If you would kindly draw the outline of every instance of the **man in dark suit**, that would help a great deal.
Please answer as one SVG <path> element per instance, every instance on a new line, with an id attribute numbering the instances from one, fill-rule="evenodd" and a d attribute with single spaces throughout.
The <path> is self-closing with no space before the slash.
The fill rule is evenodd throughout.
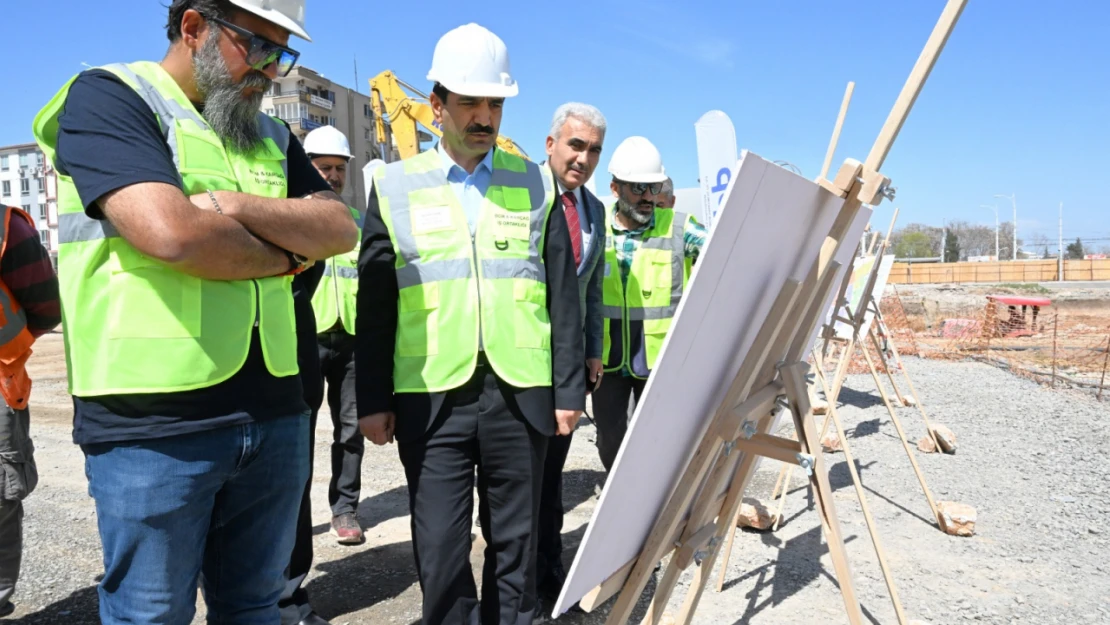
<path id="1" fill-rule="evenodd" d="M 574 102 L 561 105 L 555 112 L 546 144 L 549 166 L 558 185 L 560 204 L 568 223 L 577 269 L 581 314 L 584 324 L 584 342 L 589 393 L 601 381 L 603 328 L 602 303 L 602 256 L 605 245 L 605 222 L 604 207 L 600 200 L 584 186 L 598 166 L 606 130 L 606 120 L 598 109 L 589 105 Z M 549 441 L 540 506 L 537 570 L 537 585 L 541 602 L 554 603 L 567 576 L 562 562 L 561 532 L 564 514 L 562 499 L 562 472 L 570 448 L 572 436 L 555 436 Z"/>
<path id="2" fill-rule="evenodd" d="M 409 487 L 414 552 L 422 591 L 424 624 L 513 625 L 531 623 L 535 607 L 535 540 L 543 465 L 550 436 L 571 433 L 585 405 L 585 370 L 578 288 L 571 239 L 550 171 L 494 147 L 505 99 L 517 94 L 503 41 L 475 23 L 448 32 L 437 44 L 428 78 L 435 83 L 430 101 L 444 137 L 436 148 L 376 170 L 360 250 L 356 337 L 356 387 L 361 432 L 378 446 L 396 439 Z M 486 547 L 480 603 L 469 561 L 475 467 L 478 474 L 479 512 Z"/>

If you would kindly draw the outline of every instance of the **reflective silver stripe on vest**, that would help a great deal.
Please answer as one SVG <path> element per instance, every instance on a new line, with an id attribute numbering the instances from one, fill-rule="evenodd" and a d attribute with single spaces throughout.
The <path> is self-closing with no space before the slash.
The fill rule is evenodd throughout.
<path id="1" fill-rule="evenodd" d="M 419 173 L 405 173 L 401 163 L 387 165 L 386 175 L 375 180 L 379 195 L 388 199 L 388 208 L 391 218 L 391 230 L 396 242 L 397 254 L 406 264 L 396 269 L 399 289 L 437 281 L 469 278 L 471 274 L 469 260 L 465 258 L 429 262 L 421 260 L 412 227 L 410 194 L 424 190 L 439 188 L 450 184 L 441 168 Z M 527 189 L 531 200 L 529 254 L 528 259 L 485 259 L 481 261 L 482 276 L 486 279 L 519 278 L 546 281 L 546 273 L 542 263 L 540 243 L 545 227 L 548 209 L 542 174 L 538 165 L 527 161 L 525 173 L 498 168 L 493 169 L 490 185 Z"/>
<path id="2" fill-rule="evenodd" d="M 58 216 L 59 244 L 75 243 L 110 238 L 119 236 L 118 230 L 106 219 L 100 220 L 90 218 L 83 212 L 63 213 Z"/>
<path id="3" fill-rule="evenodd" d="M 288 150 L 291 134 L 288 128 L 267 114 L 260 112 L 258 115 L 259 128 L 261 136 L 273 140 L 281 152 L 286 158 L 281 161 L 284 178 L 288 181 Z"/>
<path id="4" fill-rule="evenodd" d="M 471 275 L 469 258 L 409 264 L 396 269 L 398 288 L 402 289 L 426 283 L 467 278 Z"/>
<path id="5" fill-rule="evenodd" d="M 26 312 L 21 307 L 17 312 L 13 301 L 9 298 L 5 289 L 0 289 L 0 304 L 6 323 L 0 327 L 0 345 L 6 344 L 17 337 L 27 325 Z M 5 249 L 8 220 L 14 218 L 19 219 L 23 218 L 12 214 L 10 209 L 1 209 L 0 214 L 0 252 Z"/>
<path id="6" fill-rule="evenodd" d="M 356 268 L 346 267 L 334 267 L 329 264 L 325 266 L 323 274 L 324 277 L 328 277 L 337 276 L 341 278 L 352 279 L 358 279 L 358 271 Z"/>
<path id="7" fill-rule="evenodd" d="M 205 130 L 210 130 L 208 123 L 194 111 L 187 109 L 175 100 L 163 96 L 156 87 L 125 64 L 113 64 L 104 67 L 110 70 L 126 76 L 139 87 L 138 93 L 143 100 L 155 113 L 159 118 L 162 128 L 163 135 L 170 149 L 175 166 L 180 169 L 179 153 L 176 135 L 174 128 L 176 119 L 189 119 Z"/>

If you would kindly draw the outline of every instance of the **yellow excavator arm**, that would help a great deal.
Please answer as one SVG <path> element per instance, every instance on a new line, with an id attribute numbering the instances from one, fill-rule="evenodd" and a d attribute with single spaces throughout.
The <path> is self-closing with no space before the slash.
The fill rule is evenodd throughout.
<path id="1" fill-rule="evenodd" d="M 391 71 L 387 70 L 369 80 L 371 105 L 375 115 L 375 128 L 378 139 L 383 145 L 382 153 L 386 161 L 390 151 L 387 142 L 387 126 L 395 141 L 401 158 L 408 158 L 420 153 L 418 124 L 437 137 L 442 137 L 442 131 L 436 122 L 427 95 L 400 80 Z M 529 158 L 523 149 L 507 136 L 499 135 L 496 141 L 498 147 L 508 152 L 526 159 Z M 416 95 L 411 97 L 402 87 Z"/>

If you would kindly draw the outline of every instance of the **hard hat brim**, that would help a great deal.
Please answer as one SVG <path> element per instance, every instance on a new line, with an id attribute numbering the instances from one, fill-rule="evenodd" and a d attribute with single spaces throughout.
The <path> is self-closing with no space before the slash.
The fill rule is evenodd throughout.
<path id="1" fill-rule="evenodd" d="M 306 152 L 306 154 L 309 158 L 311 160 L 315 158 L 320 157 L 330 156 L 342 158 L 349 160 L 353 159 L 353 155 L 346 153 L 312 152 Z"/>
<path id="2" fill-rule="evenodd" d="M 644 174 L 628 176 L 623 176 L 613 172 L 610 172 L 613 176 L 622 181 L 633 183 L 645 183 L 649 184 L 654 183 L 661 183 L 666 181 L 668 177 L 665 173 L 655 174 Z"/>
<path id="3" fill-rule="evenodd" d="M 517 96 L 519 91 L 518 85 L 515 81 L 512 85 L 505 85 L 497 83 L 463 83 L 452 81 L 437 80 L 433 74 L 429 74 L 428 79 L 439 83 L 450 92 L 465 96 L 474 97 L 508 98 Z"/>
<path id="4" fill-rule="evenodd" d="M 230 3 L 240 9 L 254 14 L 283 28 L 291 33 L 308 42 L 312 42 L 311 38 L 305 30 L 295 22 L 283 14 L 273 9 L 267 10 L 252 6 L 245 6 L 242 4 L 234 1 Z"/>

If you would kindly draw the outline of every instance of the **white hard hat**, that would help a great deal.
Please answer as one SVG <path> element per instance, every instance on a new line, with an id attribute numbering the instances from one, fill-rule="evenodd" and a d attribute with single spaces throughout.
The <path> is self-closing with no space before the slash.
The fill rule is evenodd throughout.
<path id="1" fill-rule="evenodd" d="M 321 156 L 335 156 L 352 159 L 348 140 L 344 134 L 333 126 L 325 125 L 313 130 L 306 135 L 304 142 L 304 150 L 310 157 Z"/>
<path id="2" fill-rule="evenodd" d="M 656 147 L 647 139 L 641 136 L 633 136 L 626 139 L 616 148 L 610 161 L 608 170 L 611 175 L 619 180 L 627 182 L 656 183 L 664 182 L 667 178 L 660 154 Z"/>
<path id="3" fill-rule="evenodd" d="M 230 4 L 254 14 L 283 28 L 292 34 L 311 42 L 311 38 L 304 29 L 305 17 L 305 0 L 229 0 Z"/>
<path id="4" fill-rule="evenodd" d="M 471 23 L 451 30 L 440 38 L 435 48 L 431 67 L 426 79 L 439 83 L 449 91 L 465 96 L 502 98 L 517 96 L 518 84 L 512 77 L 507 49 L 503 41 L 496 35 L 478 24 Z"/>

